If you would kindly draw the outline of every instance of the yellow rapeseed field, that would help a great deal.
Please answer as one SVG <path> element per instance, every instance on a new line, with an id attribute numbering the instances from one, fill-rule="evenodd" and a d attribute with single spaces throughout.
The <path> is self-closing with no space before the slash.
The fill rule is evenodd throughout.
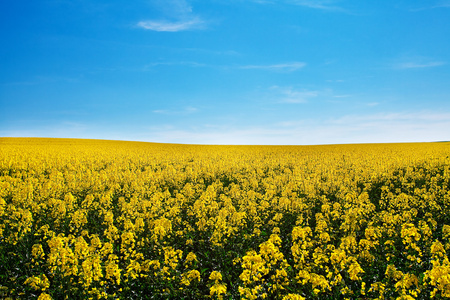
<path id="1" fill-rule="evenodd" d="M 450 210 L 450 143 L 378 144 L 309 146 L 218 146 L 184 145 L 94 140 L 0 138 L 0 298 L 9 299 L 275 299 L 435 299 L 450 298 Z"/>

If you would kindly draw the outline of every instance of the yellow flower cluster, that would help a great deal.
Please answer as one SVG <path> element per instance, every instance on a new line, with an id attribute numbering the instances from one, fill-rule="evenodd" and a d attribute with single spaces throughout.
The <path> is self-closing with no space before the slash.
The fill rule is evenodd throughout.
<path id="1" fill-rule="evenodd" d="M 214 283 L 210 288 L 210 295 L 211 297 L 215 296 L 219 299 L 223 299 L 223 295 L 226 294 L 227 288 L 225 284 L 221 283 L 222 279 L 222 274 L 218 271 L 214 271 L 210 274 L 209 279 L 213 281 Z"/>
<path id="2" fill-rule="evenodd" d="M 284 286 L 288 286 L 289 282 L 287 271 L 289 265 L 280 251 L 281 240 L 279 236 L 273 233 L 268 240 L 260 245 L 260 249 L 259 254 L 252 250 L 248 252 L 242 259 L 242 265 L 243 271 L 239 278 L 240 278 L 244 286 L 239 286 L 239 292 L 243 298 L 250 299 L 266 298 L 269 296 L 273 297 L 279 293 L 279 290 L 284 290 Z"/>
<path id="3" fill-rule="evenodd" d="M 67 299 L 321 299 L 435 299 L 450 298 L 450 149 L 450 143 L 387 144 L 308 146 L 217 146 L 162 144 L 92 140 L 0 138 L 0 298 Z"/>

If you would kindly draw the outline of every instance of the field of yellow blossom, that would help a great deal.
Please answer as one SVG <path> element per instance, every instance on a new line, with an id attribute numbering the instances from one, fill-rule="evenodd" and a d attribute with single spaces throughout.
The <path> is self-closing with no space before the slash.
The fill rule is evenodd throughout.
<path id="1" fill-rule="evenodd" d="M 224 146 L 186 145 L 76 139 L 0 138 L 0 298 L 5 299 L 343 299 L 439 299 L 450 297 L 450 143 L 372 144 L 308 146 Z"/>

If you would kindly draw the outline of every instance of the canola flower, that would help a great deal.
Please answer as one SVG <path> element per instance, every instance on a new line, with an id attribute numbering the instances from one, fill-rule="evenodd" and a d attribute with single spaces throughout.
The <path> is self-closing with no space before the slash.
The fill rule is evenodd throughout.
<path id="1" fill-rule="evenodd" d="M 218 146 L 162 144 L 93 140 L 0 138 L 0 299 L 11 299 L 338 299 L 439 299 L 450 298 L 450 162 L 450 143 L 379 144 L 312 146 Z"/>

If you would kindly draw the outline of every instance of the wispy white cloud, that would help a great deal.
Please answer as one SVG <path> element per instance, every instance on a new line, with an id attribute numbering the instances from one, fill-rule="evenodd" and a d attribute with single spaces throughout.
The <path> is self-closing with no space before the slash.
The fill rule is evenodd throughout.
<path id="1" fill-rule="evenodd" d="M 450 8 L 450 1 L 448 0 L 442 0 L 444 1 L 440 1 L 433 6 L 433 8 Z"/>
<path id="2" fill-rule="evenodd" d="M 149 30 L 161 32 L 175 32 L 191 30 L 204 28 L 206 22 L 199 17 L 193 14 L 191 5 L 185 0 L 167 0 L 160 2 L 160 10 L 167 16 L 165 19 L 153 20 L 145 20 L 137 22 L 137 26 L 144 29 Z"/>
<path id="3" fill-rule="evenodd" d="M 245 69 L 258 69 L 262 70 L 279 71 L 291 72 L 302 68 L 306 66 L 306 63 L 302 62 L 292 62 L 290 63 L 285 63 L 269 65 L 247 65 L 241 66 L 238 68 Z"/>
<path id="4" fill-rule="evenodd" d="M 163 32 L 174 32 L 190 30 L 195 29 L 200 29 L 205 24 L 202 20 L 198 18 L 193 18 L 193 19 L 177 21 L 173 22 L 167 21 L 152 21 L 154 20 L 146 21 L 142 21 L 138 22 L 137 26 L 149 30 Z"/>
<path id="5" fill-rule="evenodd" d="M 270 87 L 266 93 L 272 102 L 281 103 L 289 103 L 296 104 L 307 103 L 311 102 L 311 100 L 324 102 L 329 103 L 342 103 L 343 99 L 352 98 L 356 97 L 353 94 L 337 93 L 331 88 L 311 89 L 302 88 L 297 86 L 279 86 L 275 85 Z"/>
<path id="6" fill-rule="evenodd" d="M 275 94 L 273 96 L 276 101 L 280 103 L 307 103 L 311 98 L 315 98 L 319 96 L 320 92 L 315 90 L 308 90 L 302 89 L 300 90 L 290 86 L 284 87 L 277 86 L 273 86 L 269 89 Z"/>
<path id="7" fill-rule="evenodd" d="M 394 66 L 395 69 L 410 69 L 425 68 L 436 67 L 441 66 L 446 64 L 445 62 L 441 61 L 418 62 L 413 61 L 408 61 L 410 62 L 404 62 L 396 64 Z"/>
<path id="8" fill-rule="evenodd" d="M 333 4 L 337 1 L 327 0 L 287 0 L 288 3 L 292 4 L 306 7 L 316 9 L 334 11 L 343 11 L 344 9 Z"/>
<path id="9" fill-rule="evenodd" d="M 160 5 L 160 9 L 162 9 L 166 14 L 170 15 L 183 16 L 187 16 L 192 13 L 192 6 L 185 0 L 162 0 L 164 1 L 159 1 Z"/>
<path id="10" fill-rule="evenodd" d="M 327 125 L 348 133 L 358 142 L 412 142 L 429 141 L 450 140 L 450 136 L 447 129 L 450 125 L 450 113 L 420 111 L 418 112 L 379 113 L 370 115 L 349 115 L 333 119 L 327 121 Z"/>
<path id="11" fill-rule="evenodd" d="M 443 1 L 438 1 L 433 3 L 430 1 L 426 3 L 421 3 L 421 6 L 408 9 L 411 10 L 409 11 L 416 12 L 426 10 L 444 8 L 450 8 L 450 0 L 441 0 Z"/>
<path id="12" fill-rule="evenodd" d="M 446 62 L 429 57 L 425 56 L 417 55 L 403 55 L 396 59 L 390 63 L 390 68 L 395 69 L 401 70 L 410 69 L 417 69 L 430 68 L 442 66 L 446 64 Z"/>

